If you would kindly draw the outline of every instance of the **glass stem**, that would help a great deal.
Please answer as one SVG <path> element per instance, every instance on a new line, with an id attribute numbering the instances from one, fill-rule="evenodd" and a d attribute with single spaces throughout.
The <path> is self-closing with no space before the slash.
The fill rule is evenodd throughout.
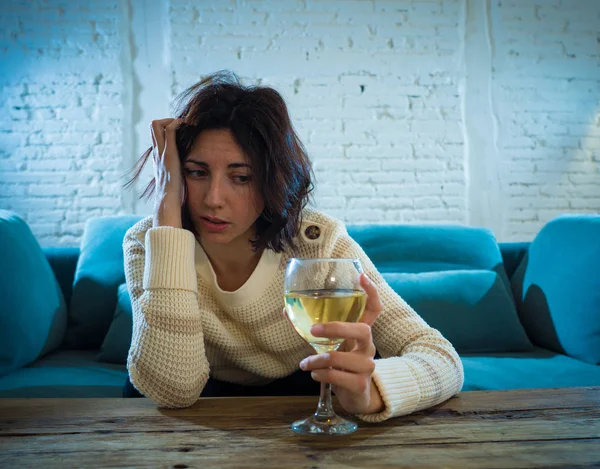
<path id="1" fill-rule="evenodd" d="M 318 421 L 328 421 L 335 417 L 336 415 L 333 409 L 332 402 L 331 388 L 331 384 L 321 382 L 320 397 L 317 409 L 313 417 Z"/>

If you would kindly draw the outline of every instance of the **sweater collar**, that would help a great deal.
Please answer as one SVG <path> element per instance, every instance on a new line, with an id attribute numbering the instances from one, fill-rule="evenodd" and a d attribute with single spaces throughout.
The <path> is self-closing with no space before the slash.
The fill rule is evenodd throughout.
<path id="1" fill-rule="evenodd" d="M 220 288 L 218 284 L 216 275 L 208 257 L 205 252 L 200 243 L 196 239 L 195 250 L 195 261 L 196 271 L 205 282 L 209 284 L 213 293 L 222 306 L 235 307 L 240 307 L 251 303 L 260 297 L 270 284 L 280 265 L 282 254 L 269 249 L 264 250 L 256 267 L 247 281 L 238 289 L 232 292 L 225 291 Z"/>

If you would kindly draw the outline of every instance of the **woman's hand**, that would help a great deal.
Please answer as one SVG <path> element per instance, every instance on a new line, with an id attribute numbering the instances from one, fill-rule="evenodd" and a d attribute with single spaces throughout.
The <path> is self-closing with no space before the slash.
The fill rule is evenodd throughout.
<path id="1" fill-rule="evenodd" d="M 150 127 L 153 141 L 152 151 L 154 166 L 155 190 L 154 219 L 154 226 L 171 226 L 177 228 L 182 228 L 181 211 L 183 199 L 183 180 L 180 161 L 176 144 L 176 130 L 182 124 L 182 119 L 165 118 L 167 119 L 153 120 Z"/>
<path id="2" fill-rule="evenodd" d="M 361 320 L 357 323 L 335 322 L 313 326 L 310 333 L 317 337 L 338 338 L 345 338 L 344 342 L 338 351 L 314 355 L 306 358 L 300 364 L 300 369 L 312 371 L 311 375 L 316 381 L 330 383 L 342 407 L 349 413 L 375 413 L 384 410 L 384 404 L 372 377 L 375 367 L 375 362 L 374 358 L 376 351 L 372 338 L 371 327 L 376 320 L 382 308 L 376 286 L 366 275 L 362 273 L 360 282 L 367 295 L 367 303 Z"/>

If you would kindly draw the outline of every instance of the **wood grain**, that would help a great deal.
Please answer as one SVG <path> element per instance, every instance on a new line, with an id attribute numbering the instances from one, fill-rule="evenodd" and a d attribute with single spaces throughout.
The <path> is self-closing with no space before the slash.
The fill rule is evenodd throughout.
<path id="1" fill-rule="evenodd" d="M 344 437 L 308 437 L 296 435 L 290 429 L 291 422 L 314 412 L 317 397 L 276 397 L 201 399 L 191 408 L 174 410 L 158 409 L 151 401 L 144 399 L 0 399 L 0 467 L 110 467 L 341 468 L 442 467 L 475 468 L 600 467 L 600 387 L 462 393 L 440 406 L 377 424 L 360 423 L 356 434 Z"/>

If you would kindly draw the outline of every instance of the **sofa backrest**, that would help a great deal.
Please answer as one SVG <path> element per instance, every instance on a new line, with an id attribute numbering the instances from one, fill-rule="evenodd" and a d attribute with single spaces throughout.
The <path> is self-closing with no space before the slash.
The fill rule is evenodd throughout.
<path id="1" fill-rule="evenodd" d="M 69 305 L 72 294 L 73 282 L 80 251 L 79 247 L 56 247 L 54 248 L 44 248 L 43 251 L 57 279 L 63 294 L 66 304 Z"/>
<path id="2" fill-rule="evenodd" d="M 517 268 L 525 256 L 532 242 L 505 242 L 498 244 L 502 255 L 505 270 L 509 279 L 511 280 Z"/>
<path id="3" fill-rule="evenodd" d="M 125 215 L 90 219 L 86 224 L 83 238 L 80 247 L 80 253 L 74 277 L 72 294 L 69 306 L 69 320 L 65 342 L 68 347 L 77 349 L 96 348 L 100 346 L 110 326 L 117 301 L 118 286 L 125 282 L 123 243 L 126 232 L 142 217 L 135 215 Z"/>
<path id="4" fill-rule="evenodd" d="M 432 272 L 443 270 L 470 269 L 478 269 L 493 270 L 502 260 L 496 241 L 490 230 L 459 225 L 347 225 L 348 232 L 353 239 L 358 242 L 373 262 L 382 273 L 391 272 L 413 273 Z"/>
<path id="5" fill-rule="evenodd" d="M 397 225 L 349 225 L 348 230 L 351 236 L 358 241 L 380 270 L 393 269 L 393 265 L 384 257 L 386 242 L 390 247 L 390 242 L 397 246 L 398 241 L 390 237 L 392 232 L 397 229 Z M 44 252 L 56 276 L 68 306 L 70 302 L 75 272 L 80 252 L 80 247 L 55 247 L 51 248 L 44 248 Z M 523 258 L 530 244 L 529 242 L 512 242 L 510 243 L 498 243 L 508 280 L 512 277 L 517 267 Z M 425 235 L 439 227 L 431 225 L 414 225 L 408 230 L 419 230 Z M 398 252 L 393 256 L 401 256 Z M 372 232 L 373 236 L 367 235 Z M 380 243 L 382 248 L 377 247 Z M 417 231 L 412 231 L 413 235 Z M 380 232 L 381 238 L 377 233 Z"/>

